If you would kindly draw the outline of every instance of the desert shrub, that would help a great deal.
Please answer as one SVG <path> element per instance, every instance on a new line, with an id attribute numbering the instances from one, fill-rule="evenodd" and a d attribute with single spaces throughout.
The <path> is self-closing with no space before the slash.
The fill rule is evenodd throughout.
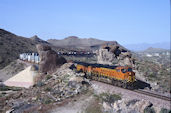
<path id="1" fill-rule="evenodd" d="M 118 100 L 121 100 L 121 96 L 116 94 L 103 93 L 99 95 L 99 99 L 101 99 L 101 100 L 109 103 L 113 103 Z"/>
<path id="2" fill-rule="evenodd" d="M 10 89 L 14 91 L 19 91 L 23 89 L 19 87 L 18 87 L 10 87 Z"/>
<path id="3" fill-rule="evenodd" d="M 22 88 L 16 87 L 11 87 L 3 85 L 0 85 L 0 91 L 8 91 L 9 90 L 18 91 L 22 90 Z"/>
<path id="4" fill-rule="evenodd" d="M 49 104 L 53 102 L 50 98 L 46 98 L 42 100 L 42 103 L 45 104 Z"/>
<path id="5" fill-rule="evenodd" d="M 53 77 L 51 75 L 47 75 L 46 78 L 46 80 L 48 80 Z"/>
<path id="6" fill-rule="evenodd" d="M 6 91 L 11 89 L 7 86 L 3 85 L 0 86 L 0 91 Z"/>
<path id="7" fill-rule="evenodd" d="M 140 100 L 134 99 L 127 102 L 129 103 L 125 104 L 128 106 L 133 105 Z"/>
<path id="8" fill-rule="evenodd" d="M 144 113 L 156 113 L 153 107 L 151 107 L 147 106 L 144 110 Z"/>
<path id="9" fill-rule="evenodd" d="M 101 107 L 103 107 L 99 104 L 98 100 L 93 101 L 92 104 L 91 102 L 87 108 L 86 108 L 84 113 L 103 113 Z"/>
<path id="10" fill-rule="evenodd" d="M 45 104 L 50 104 L 52 101 L 49 99 L 45 101 Z"/>
<path id="11" fill-rule="evenodd" d="M 39 81 L 38 81 L 36 85 L 37 87 L 41 87 L 45 85 L 43 82 Z"/>
<path id="12" fill-rule="evenodd" d="M 160 112 L 161 113 L 171 113 L 171 110 L 165 109 L 167 108 L 162 108 Z"/>
<path id="13" fill-rule="evenodd" d="M 51 89 L 52 88 L 49 87 L 45 88 L 45 91 L 51 91 Z"/>

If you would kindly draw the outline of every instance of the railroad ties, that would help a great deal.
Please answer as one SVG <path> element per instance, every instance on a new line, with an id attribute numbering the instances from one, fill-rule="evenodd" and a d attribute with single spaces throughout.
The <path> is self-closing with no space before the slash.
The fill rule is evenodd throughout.
<path id="1" fill-rule="evenodd" d="M 164 100 L 169 101 L 171 102 L 171 97 L 166 97 L 168 96 L 161 95 L 147 91 L 142 90 L 138 89 L 140 90 L 134 90 L 134 92 L 135 92 L 146 95 L 157 98 Z"/>

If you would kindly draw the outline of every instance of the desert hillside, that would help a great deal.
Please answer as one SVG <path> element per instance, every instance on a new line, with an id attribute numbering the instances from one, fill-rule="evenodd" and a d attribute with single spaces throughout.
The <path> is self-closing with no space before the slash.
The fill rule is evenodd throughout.
<path id="1" fill-rule="evenodd" d="M 18 36 L 14 34 L 3 29 L 0 29 L 0 69 L 4 67 L 10 63 L 10 62 L 15 60 L 16 59 L 17 59 L 19 54 L 25 52 L 36 52 L 36 48 L 35 45 L 39 43 L 48 43 L 40 39 L 36 36 L 35 36 L 31 38 L 29 38 Z"/>

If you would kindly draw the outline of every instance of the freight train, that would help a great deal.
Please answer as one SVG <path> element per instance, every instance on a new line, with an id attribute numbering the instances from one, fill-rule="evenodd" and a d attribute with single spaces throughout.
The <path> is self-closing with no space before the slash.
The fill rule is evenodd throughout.
<path id="1" fill-rule="evenodd" d="M 91 79 L 103 82 L 112 84 L 116 86 L 122 87 L 128 89 L 134 89 L 134 85 L 136 80 L 135 79 L 135 73 L 133 72 L 131 67 L 125 66 L 113 66 L 97 64 L 92 64 L 80 62 L 76 62 L 77 66 L 76 64 L 76 71 L 79 72 L 83 72 L 85 73 L 85 77 Z"/>

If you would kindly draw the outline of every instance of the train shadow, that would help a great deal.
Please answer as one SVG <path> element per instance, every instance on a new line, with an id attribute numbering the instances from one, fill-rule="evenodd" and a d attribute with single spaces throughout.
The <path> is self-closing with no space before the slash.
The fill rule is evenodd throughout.
<path id="1" fill-rule="evenodd" d="M 73 63 L 69 68 L 72 70 L 76 69 L 76 67 Z"/>
<path id="2" fill-rule="evenodd" d="M 152 88 L 150 84 L 143 81 L 137 79 L 137 81 L 135 83 L 135 89 L 143 89 L 147 88 L 151 89 Z"/>

